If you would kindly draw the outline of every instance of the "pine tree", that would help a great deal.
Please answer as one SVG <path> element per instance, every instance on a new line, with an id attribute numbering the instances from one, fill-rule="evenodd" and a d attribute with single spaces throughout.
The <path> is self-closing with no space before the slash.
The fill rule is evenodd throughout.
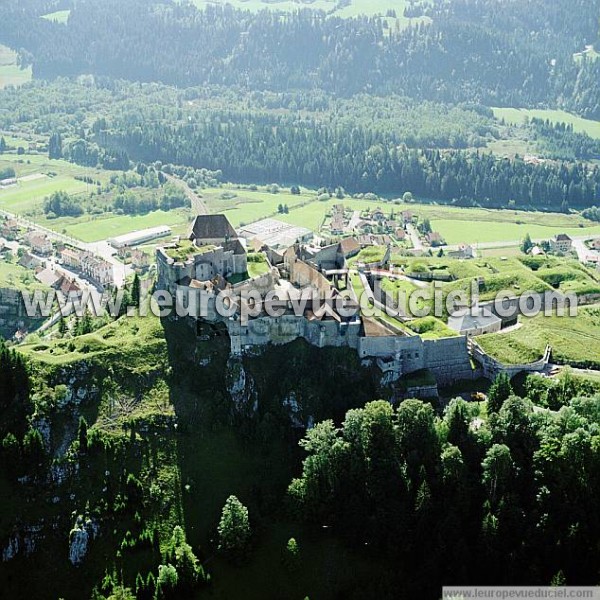
<path id="1" fill-rule="evenodd" d="M 63 157 L 62 138 L 60 133 L 56 132 L 51 135 L 49 142 L 49 159 L 60 159 Z"/>
<path id="2" fill-rule="evenodd" d="M 4 137 L 1 137 L 0 140 L 0 154 L 2 154 L 6 151 L 7 145 Z"/>
<path id="3" fill-rule="evenodd" d="M 79 444 L 79 449 L 80 453 L 86 453 L 88 449 L 88 426 L 87 422 L 82 415 L 79 420 L 78 436 Z"/>
<path id="4" fill-rule="evenodd" d="M 141 293 L 141 288 L 140 279 L 137 273 L 134 276 L 132 285 L 131 298 L 131 302 L 134 307 L 139 307 L 140 303 Z"/>
<path id="5" fill-rule="evenodd" d="M 498 413 L 504 403 L 513 393 L 513 389 L 511 385 L 509 376 L 505 373 L 500 373 L 495 379 L 488 392 L 488 413 L 492 414 L 494 413 Z"/>
<path id="6" fill-rule="evenodd" d="M 527 233 L 521 245 L 521 250 L 524 254 L 528 254 L 533 247 L 533 243 L 532 241 L 529 233 Z"/>
<path id="7" fill-rule="evenodd" d="M 61 337 L 62 337 L 66 334 L 68 330 L 67 325 L 65 320 L 62 316 L 59 321 L 58 328 L 58 332 Z"/>
<path id="8" fill-rule="evenodd" d="M 247 550 L 251 533 L 248 515 L 248 510 L 239 500 L 236 496 L 232 495 L 227 500 L 223 508 L 221 519 L 218 527 L 219 541 L 219 549 L 231 555 L 238 555 L 242 554 Z"/>

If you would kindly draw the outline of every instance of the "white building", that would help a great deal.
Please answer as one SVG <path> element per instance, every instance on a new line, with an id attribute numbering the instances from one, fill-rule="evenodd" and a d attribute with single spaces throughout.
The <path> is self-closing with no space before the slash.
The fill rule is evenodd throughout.
<path id="1" fill-rule="evenodd" d="M 115 248 L 120 248 L 138 245 L 141 244 L 170 235 L 172 231 L 170 227 L 166 226 L 159 226 L 157 227 L 132 232 L 124 235 L 109 239 L 108 243 Z"/>

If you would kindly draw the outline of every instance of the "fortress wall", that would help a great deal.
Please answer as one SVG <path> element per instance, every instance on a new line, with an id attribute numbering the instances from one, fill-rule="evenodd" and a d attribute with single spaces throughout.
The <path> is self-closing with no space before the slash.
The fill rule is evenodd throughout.
<path id="1" fill-rule="evenodd" d="M 186 277 L 195 278 L 195 264 L 193 259 L 189 259 L 185 263 L 177 262 L 168 256 L 163 248 L 158 248 L 156 254 L 158 278 L 158 288 L 174 292 L 176 288 L 176 282 Z"/>
<path id="2" fill-rule="evenodd" d="M 424 340 L 425 365 L 434 373 L 439 385 L 449 385 L 460 380 L 468 380 L 476 377 L 471 365 L 466 337 L 456 337 L 452 338 L 445 338 L 437 340 Z"/>

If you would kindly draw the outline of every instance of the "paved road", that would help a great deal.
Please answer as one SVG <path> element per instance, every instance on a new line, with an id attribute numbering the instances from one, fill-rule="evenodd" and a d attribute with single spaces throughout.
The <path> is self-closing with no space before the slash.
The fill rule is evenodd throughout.
<path id="1" fill-rule="evenodd" d="M 424 247 L 419 235 L 415 227 L 411 224 L 407 224 L 406 228 L 409 236 L 411 239 L 413 246 L 414 251 L 423 251 Z"/>
<path id="2" fill-rule="evenodd" d="M 201 197 L 188 186 L 186 182 L 174 176 L 165 174 L 167 180 L 183 190 L 191 202 L 192 212 L 195 215 L 205 215 L 210 214 L 209 208 Z"/>

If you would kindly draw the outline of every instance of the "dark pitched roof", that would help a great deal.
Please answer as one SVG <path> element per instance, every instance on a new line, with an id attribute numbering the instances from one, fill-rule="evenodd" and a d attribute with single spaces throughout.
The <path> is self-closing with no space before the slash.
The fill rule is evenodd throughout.
<path id="1" fill-rule="evenodd" d="M 351 254 L 356 252 L 357 253 L 360 251 L 361 247 L 358 241 L 354 238 L 346 238 L 340 242 L 339 247 L 341 253 L 346 257 Z"/>
<path id="2" fill-rule="evenodd" d="M 233 251 L 234 255 L 242 255 L 247 253 L 239 239 L 235 239 L 228 242 L 225 249 L 228 251 Z"/>
<path id="3" fill-rule="evenodd" d="M 237 234 L 225 215 L 220 214 L 218 215 L 203 215 L 197 216 L 191 232 L 190 239 L 194 240 L 213 239 L 232 239 L 237 238 Z"/>
<path id="4" fill-rule="evenodd" d="M 559 241 L 572 241 L 572 238 L 566 234 L 559 234 L 556 236 L 556 240 Z"/>

